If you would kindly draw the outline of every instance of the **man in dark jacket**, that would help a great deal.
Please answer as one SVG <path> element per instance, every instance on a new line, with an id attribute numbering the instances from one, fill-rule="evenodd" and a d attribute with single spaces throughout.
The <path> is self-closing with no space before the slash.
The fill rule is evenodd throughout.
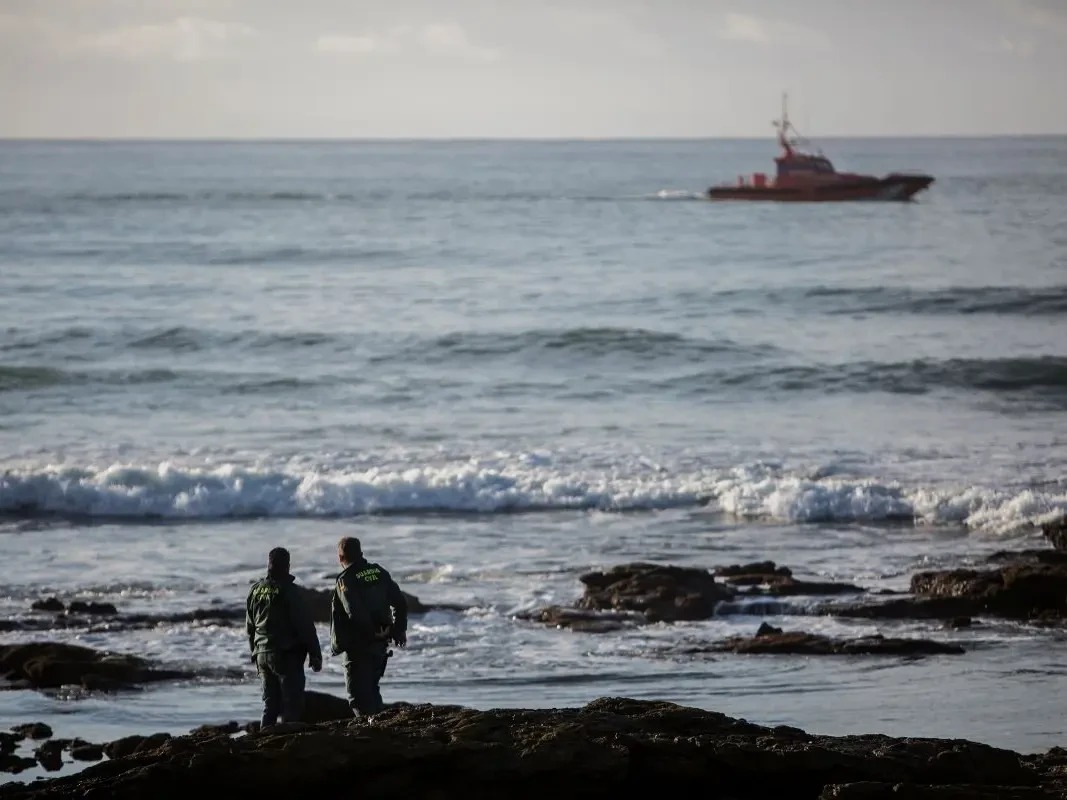
<path id="1" fill-rule="evenodd" d="M 262 686 L 263 708 L 261 726 L 266 727 L 277 722 L 280 713 L 283 722 L 300 721 L 303 712 L 305 680 L 303 668 L 305 657 L 314 673 L 322 669 L 322 654 L 314 622 L 300 589 L 294 583 L 294 578 L 290 573 L 290 553 L 281 547 L 269 551 L 267 576 L 253 585 L 246 601 L 246 626 L 252 659 L 256 663 Z"/>
<path id="2" fill-rule="evenodd" d="M 350 705 L 356 716 L 374 714 L 383 708 L 379 685 L 391 653 L 388 649 L 390 641 L 402 648 L 406 646 L 407 602 L 402 592 L 386 570 L 364 558 L 359 539 L 345 536 L 338 544 L 338 556 L 343 572 L 338 576 L 332 604 L 331 625 L 331 648 L 334 655 L 344 653 L 346 688 Z"/>

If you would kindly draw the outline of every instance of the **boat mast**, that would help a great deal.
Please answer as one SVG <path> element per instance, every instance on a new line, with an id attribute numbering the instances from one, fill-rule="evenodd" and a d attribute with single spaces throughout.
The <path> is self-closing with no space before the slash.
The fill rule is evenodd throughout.
<path id="1" fill-rule="evenodd" d="M 792 156 L 794 151 L 788 137 L 788 132 L 791 126 L 788 117 L 788 96 L 786 92 L 782 93 L 782 115 L 780 120 L 773 123 L 778 130 L 779 134 L 779 144 L 786 152 L 786 156 Z"/>

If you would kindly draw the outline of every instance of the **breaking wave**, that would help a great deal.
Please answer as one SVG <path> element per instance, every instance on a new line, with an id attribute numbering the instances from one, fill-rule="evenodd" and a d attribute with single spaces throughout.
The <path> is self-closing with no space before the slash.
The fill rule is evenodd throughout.
<path id="1" fill-rule="evenodd" d="M 257 517 L 351 517 L 372 514 L 547 512 L 565 510 L 633 511 L 705 507 L 734 517 L 799 523 L 904 521 L 922 525 L 951 525 L 1008 534 L 1063 516 L 1067 509 L 1067 485 L 1037 488 L 927 487 L 842 476 L 820 476 L 759 464 L 731 469 L 674 471 L 653 465 L 590 469 L 567 463 L 553 465 L 551 457 L 520 453 L 487 459 L 437 463 L 421 462 L 366 468 L 253 467 L 231 464 L 203 468 L 176 464 L 48 465 L 14 468 L 0 476 L 0 513 L 16 517 L 46 515 L 130 520 L 212 520 Z"/>

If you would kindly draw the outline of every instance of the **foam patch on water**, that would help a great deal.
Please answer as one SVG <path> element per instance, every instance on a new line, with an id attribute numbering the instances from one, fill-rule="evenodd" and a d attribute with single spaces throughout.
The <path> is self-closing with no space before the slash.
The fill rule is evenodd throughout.
<path id="1" fill-rule="evenodd" d="M 795 523 L 904 521 L 933 525 L 958 525 L 1005 534 L 1062 517 L 1067 511 L 1067 487 L 1047 486 L 1045 490 L 914 486 L 835 474 L 833 469 L 801 472 L 760 464 L 725 470 L 689 468 L 678 470 L 640 460 L 592 466 L 542 455 L 517 454 L 489 459 L 332 468 L 312 464 L 191 466 L 165 462 L 155 465 L 117 464 L 106 466 L 41 465 L 13 468 L 0 477 L 0 512 L 22 516 L 49 514 L 108 518 L 193 520 L 256 517 L 341 517 L 380 513 L 456 512 L 487 513 L 576 509 L 613 511 L 646 510 L 706 506 L 740 518 L 781 520 Z"/>

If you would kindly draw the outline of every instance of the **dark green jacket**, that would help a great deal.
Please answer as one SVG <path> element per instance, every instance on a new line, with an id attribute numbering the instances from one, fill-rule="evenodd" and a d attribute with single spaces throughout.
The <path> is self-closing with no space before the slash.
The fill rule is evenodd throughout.
<path id="1" fill-rule="evenodd" d="M 391 639 L 407 635 L 407 602 L 399 587 L 386 570 L 377 564 L 361 560 L 345 569 L 337 578 L 331 613 L 331 649 L 333 654 L 358 651 L 375 643 L 386 643 Z"/>
<path id="2" fill-rule="evenodd" d="M 300 588 L 295 585 L 293 576 L 289 575 L 279 579 L 269 575 L 253 585 L 248 595 L 246 606 L 246 626 L 250 650 L 253 657 L 261 653 L 278 653 L 291 652 L 321 660 L 321 649 L 313 619 Z"/>

